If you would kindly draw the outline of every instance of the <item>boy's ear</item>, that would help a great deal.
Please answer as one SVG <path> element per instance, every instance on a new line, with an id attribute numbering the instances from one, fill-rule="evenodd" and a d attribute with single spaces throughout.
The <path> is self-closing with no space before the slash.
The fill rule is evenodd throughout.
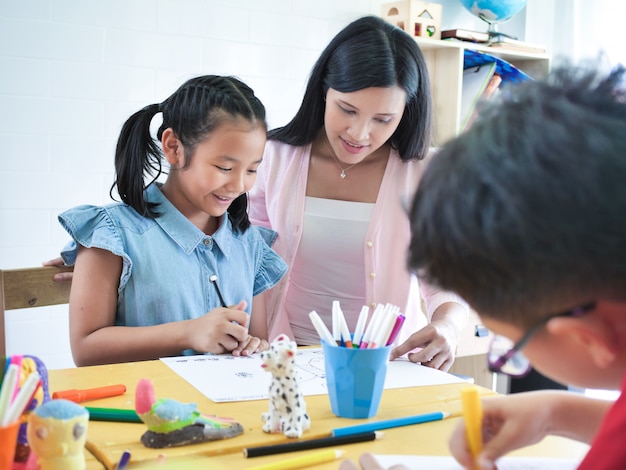
<path id="1" fill-rule="evenodd" d="M 162 132 L 161 141 L 163 152 L 169 164 L 173 167 L 175 167 L 183 164 L 184 153 L 182 144 L 171 128 L 167 128 Z"/>
<path id="2" fill-rule="evenodd" d="M 582 347 L 587 350 L 595 364 L 601 368 L 605 368 L 611 365 L 616 358 L 619 352 L 614 330 L 609 322 L 604 318 L 599 315 L 588 314 L 578 318 L 570 317 L 559 317 L 551 319 L 547 324 L 546 328 L 551 334 L 559 336 L 564 336 L 574 340 Z"/>

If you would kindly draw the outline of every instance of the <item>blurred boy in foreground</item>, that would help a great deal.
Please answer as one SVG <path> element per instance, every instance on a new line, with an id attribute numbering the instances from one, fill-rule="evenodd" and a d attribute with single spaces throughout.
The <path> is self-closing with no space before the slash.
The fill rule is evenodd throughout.
<path id="1" fill-rule="evenodd" d="M 469 453 L 462 421 L 449 439 L 451 454 L 466 468 L 495 469 L 495 459 L 513 450 L 537 442 L 552 433 L 592 444 L 579 468 L 596 470 L 626 468 L 626 398 L 624 394 L 626 363 L 626 110 L 623 67 L 601 72 L 596 62 L 590 67 L 563 66 L 553 71 L 545 81 L 522 84 L 506 93 L 501 103 L 485 109 L 469 131 L 444 146 L 425 172 L 410 212 L 413 233 L 408 265 L 427 281 L 461 295 L 478 312 L 485 325 L 501 338 L 494 342 L 489 358 L 492 368 L 513 375 L 523 374 L 531 365 L 554 380 L 584 388 L 622 388 L 622 396 L 614 403 L 564 391 L 536 391 L 483 400 L 483 451 L 474 462 Z M 365 468 L 373 468 L 370 456 L 360 461 Z"/>

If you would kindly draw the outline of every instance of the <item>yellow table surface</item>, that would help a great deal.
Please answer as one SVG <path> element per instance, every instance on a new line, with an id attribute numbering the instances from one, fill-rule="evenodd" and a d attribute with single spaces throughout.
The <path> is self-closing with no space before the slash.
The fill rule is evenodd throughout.
<path id="1" fill-rule="evenodd" d="M 244 426 L 244 433 L 236 438 L 168 449 L 148 449 L 141 444 L 140 437 L 147 429 L 143 424 L 89 421 L 87 449 L 94 455 L 88 458 L 88 469 L 103 468 L 113 469 L 125 449 L 132 453 L 130 468 L 180 468 L 203 468 L 235 470 L 320 451 L 312 450 L 246 459 L 242 452 L 243 448 L 290 441 L 281 434 L 267 434 L 262 431 L 261 413 L 267 411 L 269 401 L 263 400 L 223 403 L 215 403 L 207 398 L 160 361 L 138 362 L 49 371 L 50 390 L 81 389 L 122 383 L 128 387 L 125 395 L 87 402 L 84 406 L 134 409 L 135 387 L 140 378 L 148 378 L 153 381 L 157 398 L 170 398 L 185 402 L 195 402 L 202 413 L 235 418 Z M 308 439 L 327 436 L 331 429 L 371 421 L 383 420 L 436 411 L 450 412 L 457 417 L 461 412 L 460 391 L 467 383 L 384 390 L 376 417 L 362 420 L 338 418 L 332 413 L 327 395 L 305 397 L 308 412 L 312 421 L 311 429 L 305 432 L 302 439 Z M 384 430 L 384 438 L 375 441 L 341 446 L 346 458 L 356 459 L 364 452 L 393 454 L 449 455 L 447 440 L 458 418 L 452 417 L 441 421 Z M 550 437 L 540 443 L 517 452 L 513 455 L 574 458 L 583 456 L 588 446 L 564 438 Z M 314 469 L 337 469 L 339 461 L 310 467 Z M 496 394 L 488 389 L 480 388 L 484 396 Z M 93 456 L 101 462 L 101 467 Z"/>

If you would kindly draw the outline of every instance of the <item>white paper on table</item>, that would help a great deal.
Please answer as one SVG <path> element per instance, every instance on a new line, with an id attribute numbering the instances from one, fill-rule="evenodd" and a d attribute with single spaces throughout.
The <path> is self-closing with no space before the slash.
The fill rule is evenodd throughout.
<path id="1" fill-rule="evenodd" d="M 236 357 L 229 355 L 202 355 L 161 358 L 164 363 L 208 398 L 215 402 L 226 402 L 267 399 L 271 375 L 262 368 L 260 354 L 256 354 L 248 357 Z M 389 389 L 463 382 L 459 378 L 451 374 L 412 363 L 405 359 L 400 358 L 389 362 L 384 388 Z M 296 371 L 302 393 L 306 396 L 327 394 L 323 348 L 307 348 L 298 350 L 296 354 Z"/>
<path id="2" fill-rule="evenodd" d="M 379 464 L 383 468 L 388 468 L 394 465 L 403 465 L 411 470 L 462 470 L 462 468 L 452 456 L 430 456 L 408 455 L 392 455 L 376 454 L 375 457 Z M 575 470 L 581 461 L 573 459 L 553 458 L 505 456 L 497 461 L 498 470 Z"/>

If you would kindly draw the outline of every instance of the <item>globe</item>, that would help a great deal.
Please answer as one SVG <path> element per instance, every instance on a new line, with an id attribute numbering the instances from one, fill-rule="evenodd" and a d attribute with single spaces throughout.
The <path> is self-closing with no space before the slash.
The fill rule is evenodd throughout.
<path id="1" fill-rule="evenodd" d="M 508 20 L 518 13 L 526 4 L 528 0 L 459 0 L 462 5 L 471 13 L 489 24 L 489 32 L 495 32 L 495 25 Z"/>

